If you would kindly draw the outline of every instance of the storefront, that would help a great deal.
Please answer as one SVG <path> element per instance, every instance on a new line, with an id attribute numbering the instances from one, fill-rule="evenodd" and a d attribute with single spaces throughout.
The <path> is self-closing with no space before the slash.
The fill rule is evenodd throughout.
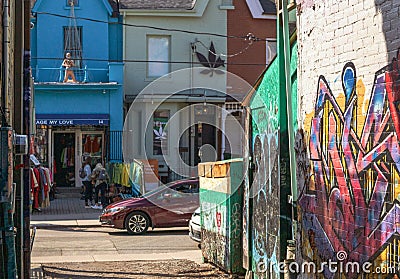
<path id="1" fill-rule="evenodd" d="M 106 160 L 106 152 L 107 148 L 106 135 L 109 129 L 109 117 L 105 114 L 61 114 L 57 115 L 45 114 L 36 114 L 36 127 L 35 154 L 43 166 L 47 166 L 53 171 L 54 177 L 53 179 L 57 186 L 66 187 L 80 187 L 81 183 L 78 172 L 82 164 L 82 154 L 91 154 L 93 167 L 98 161 L 104 165 Z"/>

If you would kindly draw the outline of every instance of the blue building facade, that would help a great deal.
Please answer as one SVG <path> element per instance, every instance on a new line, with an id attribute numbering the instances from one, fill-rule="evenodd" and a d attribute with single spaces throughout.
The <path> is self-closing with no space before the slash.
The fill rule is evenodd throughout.
<path id="1" fill-rule="evenodd" d="M 123 66 L 122 59 L 122 26 L 116 3 L 111 0 L 37 0 L 32 7 L 31 34 L 32 67 L 34 82 L 34 104 L 36 128 L 34 150 L 32 151 L 44 165 L 48 165 L 54 172 L 54 181 L 60 186 L 80 186 L 78 173 L 84 155 L 88 153 L 93 157 L 93 164 L 100 162 L 104 164 L 111 161 L 122 161 L 121 141 L 123 125 Z M 63 81 L 66 68 L 61 66 L 67 53 L 72 54 L 74 79 Z"/>

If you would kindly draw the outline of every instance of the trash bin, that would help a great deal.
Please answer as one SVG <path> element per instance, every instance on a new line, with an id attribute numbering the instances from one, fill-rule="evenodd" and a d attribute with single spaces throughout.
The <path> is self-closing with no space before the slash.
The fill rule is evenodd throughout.
<path id="1" fill-rule="evenodd" d="M 244 272 L 242 265 L 242 217 L 243 195 L 243 158 L 214 162 L 200 163 L 198 167 L 200 186 L 201 225 L 202 235 L 202 242 L 201 242 L 203 261 L 211 263 L 230 273 L 240 274 Z"/>

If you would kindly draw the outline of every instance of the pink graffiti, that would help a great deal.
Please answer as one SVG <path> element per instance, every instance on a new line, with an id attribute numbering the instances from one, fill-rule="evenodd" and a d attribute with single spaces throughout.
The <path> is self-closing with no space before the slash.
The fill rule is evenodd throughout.
<path id="1" fill-rule="evenodd" d="M 363 129 L 360 137 L 358 137 L 355 123 L 357 98 L 353 80 L 345 80 L 349 76 L 356 80 L 354 64 L 348 62 L 343 69 L 343 87 L 346 92 L 346 103 L 344 112 L 339 106 L 324 76 L 319 77 L 315 115 L 311 122 L 310 141 L 309 145 L 311 164 L 314 173 L 315 191 L 303 190 L 298 200 L 302 213 L 303 230 L 315 232 L 315 241 L 320 258 L 331 259 L 339 251 L 346 251 L 348 255 L 347 260 L 362 262 L 373 260 L 392 239 L 400 233 L 400 205 L 396 198 L 389 195 L 393 189 L 400 186 L 393 181 L 393 172 L 400 173 L 400 149 L 399 145 L 400 125 L 400 54 L 390 65 L 380 70 L 376 75 Z M 368 171 L 373 177 L 365 175 Z"/>

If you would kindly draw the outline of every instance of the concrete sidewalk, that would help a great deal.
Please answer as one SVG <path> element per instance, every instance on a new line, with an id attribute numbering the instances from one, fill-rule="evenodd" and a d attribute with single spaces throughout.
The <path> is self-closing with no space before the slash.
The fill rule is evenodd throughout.
<path id="1" fill-rule="evenodd" d="M 185 259 L 189 259 L 199 264 L 203 263 L 202 262 L 202 256 L 201 251 L 199 248 L 198 250 L 182 251 L 176 251 L 168 253 L 156 253 L 148 254 L 150 253 L 142 254 L 138 253 L 126 254 L 114 254 L 110 257 L 100 253 L 96 255 L 89 255 L 91 254 L 84 255 L 62 256 L 57 256 L 33 257 L 31 261 L 33 265 L 49 263 L 81 262 L 96 262 L 129 261 L 148 261 L 169 260 L 174 259 L 178 260 Z"/>
<path id="2" fill-rule="evenodd" d="M 63 226 L 70 227 L 91 227 L 100 226 L 100 224 L 98 216 L 94 218 L 88 219 L 79 219 L 79 216 L 61 215 L 60 215 L 58 220 L 49 220 L 35 221 L 31 221 L 31 226 L 38 228 L 45 228 L 50 226 L 54 226 L 63 227 Z M 56 216 L 52 216 L 50 217 L 54 217 Z"/>
<path id="3" fill-rule="evenodd" d="M 100 226 L 99 217 L 102 211 L 97 209 L 85 208 L 84 200 L 81 199 L 80 188 L 59 188 L 55 199 L 50 201 L 50 206 L 46 208 L 42 208 L 41 212 L 32 211 L 31 218 L 31 225 L 38 228 L 52 226 Z"/>

